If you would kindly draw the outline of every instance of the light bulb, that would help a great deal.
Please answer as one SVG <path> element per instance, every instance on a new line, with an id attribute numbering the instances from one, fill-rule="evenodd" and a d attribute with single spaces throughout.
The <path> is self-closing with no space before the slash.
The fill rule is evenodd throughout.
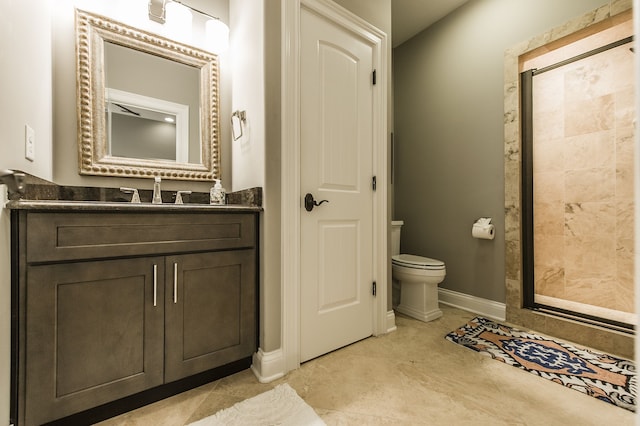
<path id="1" fill-rule="evenodd" d="M 168 37 L 174 40 L 189 44 L 191 43 L 192 33 L 192 13 L 186 6 L 172 1 L 165 4 L 166 16 L 165 30 Z"/>
<path id="2" fill-rule="evenodd" d="M 229 39 L 229 30 L 228 26 L 218 19 L 210 19 L 205 23 L 206 39 L 207 49 L 215 53 L 223 53 L 228 49 Z"/>

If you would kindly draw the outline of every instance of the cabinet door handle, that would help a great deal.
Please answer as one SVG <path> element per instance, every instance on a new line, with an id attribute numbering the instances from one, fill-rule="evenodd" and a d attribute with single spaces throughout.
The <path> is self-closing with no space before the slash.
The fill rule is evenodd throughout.
<path id="1" fill-rule="evenodd" d="M 178 279 L 178 264 L 174 262 L 173 267 L 173 299 L 175 305 L 177 303 Z"/>
<path id="2" fill-rule="evenodd" d="M 156 307 L 157 305 L 157 264 L 154 264 L 153 267 L 153 306 Z"/>

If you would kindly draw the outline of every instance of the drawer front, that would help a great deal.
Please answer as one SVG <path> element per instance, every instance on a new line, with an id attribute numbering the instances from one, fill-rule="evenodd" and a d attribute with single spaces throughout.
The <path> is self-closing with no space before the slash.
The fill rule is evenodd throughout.
<path id="1" fill-rule="evenodd" d="M 45 213 L 33 212 L 27 214 L 27 262 L 45 262 L 139 255 L 160 254 L 255 247 L 255 216 L 249 213 L 169 214 L 71 213 Z"/>

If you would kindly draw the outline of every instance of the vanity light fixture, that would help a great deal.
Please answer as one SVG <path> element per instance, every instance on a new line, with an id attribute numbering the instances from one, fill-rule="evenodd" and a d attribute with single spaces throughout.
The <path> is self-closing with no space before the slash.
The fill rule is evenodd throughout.
<path id="1" fill-rule="evenodd" d="M 164 25 L 164 30 L 167 36 L 172 39 L 178 41 L 191 45 L 193 33 L 192 31 L 193 19 L 193 14 L 191 9 L 182 3 L 174 1 L 167 2 L 165 7 L 166 21 Z"/>
<path id="2" fill-rule="evenodd" d="M 164 121 L 170 123 L 174 123 L 175 121 L 176 120 L 172 117 L 167 116 L 167 117 L 164 118 Z"/>
<path id="3" fill-rule="evenodd" d="M 202 15 L 208 18 L 205 24 L 205 35 L 207 44 L 212 52 L 219 53 L 226 51 L 228 47 L 229 37 L 229 27 L 217 17 L 212 16 L 206 13 L 187 5 L 181 1 L 175 0 L 149 0 L 148 11 L 148 15 L 150 20 L 163 24 L 167 23 L 167 15 L 178 15 L 178 9 L 184 10 L 184 8 Z M 183 8 L 175 7 L 176 11 L 171 10 L 173 6 L 183 6 Z M 174 19 L 170 17 L 170 21 Z"/>
<path id="4" fill-rule="evenodd" d="M 149 19 L 162 24 L 166 23 L 166 13 L 165 6 L 166 0 L 149 0 L 148 13 Z"/>
<path id="5" fill-rule="evenodd" d="M 214 18 L 207 20 L 205 27 L 206 41 L 210 50 L 216 53 L 222 53 L 228 49 L 229 39 L 229 27 L 218 18 Z"/>

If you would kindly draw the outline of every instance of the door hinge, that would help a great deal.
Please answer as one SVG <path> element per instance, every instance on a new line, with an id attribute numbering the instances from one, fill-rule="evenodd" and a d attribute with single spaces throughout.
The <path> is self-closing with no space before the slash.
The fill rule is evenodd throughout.
<path id="1" fill-rule="evenodd" d="M 377 291 L 376 286 L 377 288 L 377 285 L 375 281 L 372 284 L 372 295 L 375 296 L 376 296 Z"/>
<path id="2" fill-rule="evenodd" d="M 376 191 L 377 185 L 377 180 L 376 176 L 373 176 L 372 179 L 372 187 L 373 191 Z"/>
<path id="3" fill-rule="evenodd" d="M 375 85 L 376 85 L 377 76 L 376 75 L 376 70 L 374 69 L 372 73 L 372 84 Z"/>

